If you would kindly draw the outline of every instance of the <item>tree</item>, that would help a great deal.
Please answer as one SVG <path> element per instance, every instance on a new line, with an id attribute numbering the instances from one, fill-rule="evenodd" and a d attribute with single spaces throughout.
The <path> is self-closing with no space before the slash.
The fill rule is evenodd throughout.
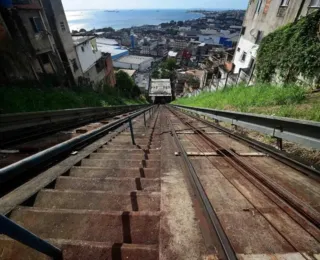
<path id="1" fill-rule="evenodd" d="M 178 21 L 177 24 L 179 27 L 180 27 L 184 25 L 184 22 L 182 21 Z"/>
<path id="2" fill-rule="evenodd" d="M 79 32 L 76 30 L 72 30 L 72 34 L 75 34 Z"/>
<path id="3" fill-rule="evenodd" d="M 174 71 L 176 68 L 176 60 L 174 58 L 170 58 L 168 59 L 164 62 L 161 65 L 162 68 L 170 71 Z"/>
<path id="4" fill-rule="evenodd" d="M 86 30 L 82 28 L 82 30 L 81 28 L 79 32 L 84 33 L 86 32 Z"/>
<path id="5" fill-rule="evenodd" d="M 158 70 L 154 70 L 151 75 L 151 77 L 155 79 L 159 79 L 160 77 L 160 72 Z"/>
<path id="6" fill-rule="evenodd" d="M 173 20 L 171 20 L 170 23 L 171 25 L 175 25 L 177 23 Z"/>
<path id="7" fill-rule="evenodd" d="M 123 95 L 127 97 L 138 97 L 141 93 L 140 89 L 139 88 L 135 83 L 133 79 L 125 72 L 121 71 L 118 71 L 116 74 L 116 86 Z"/>

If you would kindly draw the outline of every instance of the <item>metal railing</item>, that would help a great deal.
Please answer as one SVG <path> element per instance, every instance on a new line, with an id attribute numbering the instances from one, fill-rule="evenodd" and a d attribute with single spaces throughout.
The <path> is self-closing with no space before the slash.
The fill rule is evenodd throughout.
<path id="1" fill-rule="evenodd" d="M 235 112 L 231 111 L 211 109 L 176 105 L 172 106 L 178 108 L 191 112 L 219 121 L 225 122 L 235 126 L 238 126 L 253 130 L 270 136 L 278 139 L 279 147 L 282 148 L 282 140 L 286 140 L 292 142 L 300 144 L 304 146 L 316 149 L 320 149 L 320 123 L 313 121 L 295 119 L 255 114 Z"/>
<path id="2" fill-rule="evenodd" d="M 51 111 L 5 114 L 0 114 L 0 141 L 1 147 L 7 146 L 19 142 L 27 140 L 31 137 L 35 137 L 50 133 L 71 127 L 77 127 L 77 126 L 98 120 L 107 118 L 122 113 L 129 112 L 148 106 L 146 105 L 130 105 L 128 106 L 117 106 L 101 108 L 89 108 L 71 109 Z"/>
<path id="3" fill-rule="evenodd" d="M 155 106 L 149 106 L 148 108 L 142 109 L 130 115 L 120 119 L 107 124 L 103 126 L 85 134 L 81 135 L 54 146 L 35 154 L 15 163 L 0 169 L 0 183 L 3 183 L 32 168 L 51 160 L 56 157 L 71 151 L 76 148 L 86 143 L 91 141 L 100 136 L 125 123 L 129 123 L 130 120 L 148 111 Z"/>
<path id="4" fill-rule="evenodd" d="M 17 224 L 5 216 L 4 215 L 0 215 L 0 233 L 20 242 L 25 245 L 26 245 L 42 253 L 54 258 L 55 259 L 60 259 L 62 255 L 62 253 L 60 249 L 36 236 L 36 235 L 25 229 L 21 226 Z"/>
<path id="5" fill-rule="evenodd" d="M 126 117 L 110 123 L 91 132 L 65 142 L 48 149 L 33 156 L 31 156 L 21 161 L 7 167 L 0 169 L 0 183 L 7 180 L 20 173 L 35 166 L 41 162 L 52 158 L 58 154 L 61 153 L 72 150 L 75 146 L 91 140 L 94 141 L 100 136 L 125 124 L 129 125 L 132 140 L 132 144 L 135 144 L 134 135 L 132 124 L 132 119 L 137 117 L 143 115 L 144 126 L 146 127 L 146 113 L 149 112 L 149 119 L 154 112 L 156 108 L 155 106 L 151 106 L 140 110 Z M 61 259 L 62 253 L 60 249 L 37 236 L 11 220 L 1 213 L 0 218 L 0 233 L 9 237 L 33 249 L 56 259 Z"/>

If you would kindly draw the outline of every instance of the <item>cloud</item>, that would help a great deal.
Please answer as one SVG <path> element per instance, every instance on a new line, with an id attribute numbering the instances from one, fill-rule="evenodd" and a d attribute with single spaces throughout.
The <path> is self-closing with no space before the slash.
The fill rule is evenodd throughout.
<path id="1" fill-rule="evenodd" d="M 68 10 L 93 9 L 173 9 L 202 8 L 207 9 L 211 8 L 224 9 L 245 9 L 247 6 L 248 0 L 196 0 L 198 1 L 190 0 L 177 1 L 169 0 L 156 0 L 152 1 L 148 0 L 134 0 L 136 1 L 128 0 L 115 1 L 97 0 L 93 0 L 89 1 L 85 0 L 62 0 L 65 9 Z"/>

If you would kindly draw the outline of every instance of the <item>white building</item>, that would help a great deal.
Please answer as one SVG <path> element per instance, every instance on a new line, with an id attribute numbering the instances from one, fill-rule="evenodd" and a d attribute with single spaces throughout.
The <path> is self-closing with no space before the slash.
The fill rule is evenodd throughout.
<path id="1" fill-rule="evenodd" d="M 132 69 L 140 71 L 144 71 L 151 67 L 152 61 L 153 63 L 153 58 L 151 57 L 139 56 L 131 55 L 127 55 L 129 56 L 124 56 L 118 59 L 113 61 L 113 65 L 117 68 Z"/>
<path id="2" fill-rule="evenodd" d="M 101 52 L 98 50 L 95 36 L 75 36 L 77 37 L 72 37 L 77 55 L 79 59 L 81 69 L 84 77 L 89 79 L 93 83 L 97 83 L 102 81 L 105 77 L 105 62 Z"/>
<path id="3" fill-rule="evenodd" d="M 120 57 L 129 55 L 129 51 L 125 48 L 120 46 L 118 42 L 117 41 L 113 39 L 101 38 L 97 38 L 97 46 L 99 50 L 103 53 L 110 53 L 111 55 L 112 60 L 115 60 L 120 58 Z"/>
<path id="4" fill-rule="evenodd" d="M 154 101 L 156 97 L 170 97 L 171 99 L 172 95 L 171 84 L 170 79 L 152 79 L 151 82 L 151 84 L 149 92 L 149 95 Z"/>

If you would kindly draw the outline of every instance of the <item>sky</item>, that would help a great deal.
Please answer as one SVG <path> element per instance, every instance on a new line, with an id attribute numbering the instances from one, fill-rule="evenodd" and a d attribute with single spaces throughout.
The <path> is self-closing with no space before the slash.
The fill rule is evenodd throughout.
<path id="1" fill-rule="evenodd" d="M 195 8 L 208 9 L 212 8 L 219 9 L 247 9 L 248 0 L 123 0 L 119 1 L 109 0 L 62 0 L 65 10 L 100 9 L 186 9 Z"/>

